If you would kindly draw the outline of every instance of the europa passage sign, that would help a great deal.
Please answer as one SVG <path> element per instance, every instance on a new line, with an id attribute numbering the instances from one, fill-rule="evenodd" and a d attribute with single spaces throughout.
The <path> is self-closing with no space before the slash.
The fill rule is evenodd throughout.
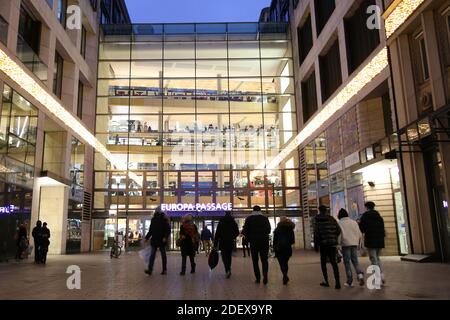
<path id="1" fill-rule="evenodd" d="M 190 203 L 179 203 L 177 204 L 161 204 L 161 209 L 165 212 L 170 216 L 182 216 L 186 214 L 191 214 L 197 216 L 223 216 L 226 211 L 232 211 L 232 203 L 198 203 L 194 204 Z"/>

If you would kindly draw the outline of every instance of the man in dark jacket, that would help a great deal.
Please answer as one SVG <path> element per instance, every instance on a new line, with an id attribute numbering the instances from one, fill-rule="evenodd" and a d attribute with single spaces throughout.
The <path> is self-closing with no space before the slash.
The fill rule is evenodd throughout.
<path id="1" fill-rule="evenodd" d="M 151 251 L 148 268 L 149 269 L 144 272 L 150 275 L 152 274 L 157 249 L 159 249 L 161 253 L 162 261 L 162 275 L 165 275 L 167 272 L 167 264 L 166 247 L 167 241 L 170 235 L 171 229 L 169 222 L 163 211 L 158 207 L 155 211 L 153 218 L 152 217 L 150 228 L 145 238 L 147 240 L 151 239 L 150 242 L 152 248 Z"/>
<path id="2" fill-rule="evenodd" d="M 35 263 L 41 263 L 42 260 L 41 255 L 41 249 L 42 239 L 41 235 L 42 223 L 39 219 L 36 223 L 36 225 L 33 229 L 32 232 L 32 236 L 34 240 L 35 252 Z"/>
<path id="3" fill-rule="evenodd" d="M 224 266 L 226 274 L 226 279 L 230 278 L 231 274 L 232 253 L 235 239 L 239 236 L 239 230 L 238 226 L 236 222 L 231 215 L 231 212 L 227 211 L 224 217 L 220 219 L 219 223 L 216 230 L 214 242 L 214 248 L 218 247 L 221 252 L 222 259 Z"/>
<path id="4" fill-rule="evenodd" d="M 268 218 L 262 215 L 260 206 L 253 206 L 253 212 L 250 216 L 246 218 L 243 229 L 243 234 L 248 240 L 250 244 L 251 253 L 256 283 L 260 283 L 261 276 L 258 261 L 260 256 L 262 265 L 263 279 L 264 284 L 268 284 L 268 263 L 269 241 L 269 235 L 271 231 L 271 227 Z"/>
<path id="5" fill-rule="evenodd" d="M 332 264 L 335 280 L 335 289 L 341 289 L 338 264 L 336 258 L 337 254 L 338 238 L 341 232 L 340 228 L 336 220 L 328 212 L 328 208 L 322 205 L 319 208 L 319 214 L 315 217 L 314 238 L 314 242 L 315 250 L 320 252 L 321 269 L 323 274 L 324 280 L 320 285 L 324 287 L 329 287 L 327 268 L 327 260 Z"/>
<path id="6" fill-rule="evenodd" d="M 50 240 L 50 231 L 47 226 L 47 224 L 45 221 L 41 230 L 41 262 L 44 264 L 46 264 L 46 262 L 48 250 L 50 243 L 49 238 Z"/>
<path id="7" fill-rule="evenodd" d="M 204 225 L 204 226 L 201 233 L 201 240 L 203 245 L 203 249 L 205 252 L 207 256 L 208 256 L 211 250 L 211 246 L 212 234 L 210 230 L 208 229 L 206 225 Z"/>
<path id="8" fill-rule="evenodd" d="M 361 217 L 359 225 L 361 231 L 364 235 L 364 245 L 367 249 L 369 256 L 372 265 L 377 265 L 380 269 L 382 281 L 383 285 L 385 283 L 384 274 L 381 269 L 380 252 L 385 246 L 385 234 L 384 221 L 380 214 L 375 209 L 375 203 L 370 201 L 365 204 L 367 210 Z"/>

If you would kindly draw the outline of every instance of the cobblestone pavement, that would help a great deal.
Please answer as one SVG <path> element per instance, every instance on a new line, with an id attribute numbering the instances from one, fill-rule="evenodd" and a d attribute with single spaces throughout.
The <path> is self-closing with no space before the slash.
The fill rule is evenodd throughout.
<path id="1" fill-rule="evenodd" d="M 255 284 L 250 257 L 243 258 L 241 250 L 233 255 L 232 279 L 225 279 L 222 263 L 211 273 L 207 265 L 207 260 L 204 254 L 197 255 L 197 273 L 190 274 L 188 261 L 188 271 L 184 277 L 179 276 L 181 261 L 180 253 L 171 252 L 168 256 L 168 275 L 160 275 L 161 267 L 161 260 L 158 252 L 153 276 L 145 275 L 143 262 L 136 252 L 126 252 L 118 259 L 110 259 L 108 253 L 58 256 L 49 256 L 47 265 L 36 265 L 29 261 L 0 263 L 0 299 L 190 299 L 194 300 L 211 299 L 237 300 L 242 299 L 256 300 L 267 299 L 283 300 L 292 299 L 450 299 L 450 264 L 429 263 L 423 264 L 400 261 L 399 257 L 383 257 L 382 261 L 386 276 L 386 286 L 380 290 L 370 290 L 364 287 L 343 288 L 339 290 L 334 289 L 334 280 L 331 288 L 323 288 L 318 285 L 322 281 L 318 253 L 297 250 L 290 262 L 290 283 L 286 286 L 282 285 L 280 270 L 276 259 L 270 258 L 268 285 Z M 69 265 L 78 265 L 81 270 L 81 290 L 67 290 L 66 281 L 70 275 L 65 273 Z M 368 258 L 361 258 L 361 263 L 364 269 L 369 265 Z M 340 267 L 342 283 L 345 276 L 342 262 Z M 331 265 L 328 273 L 332 275 Z"/>

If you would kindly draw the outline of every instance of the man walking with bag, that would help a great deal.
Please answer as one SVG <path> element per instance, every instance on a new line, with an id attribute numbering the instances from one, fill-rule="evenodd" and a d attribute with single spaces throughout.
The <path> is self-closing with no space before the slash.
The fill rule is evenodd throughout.
<path id="1" fill-rule="evenodd" d="M 236 222 L 231 215 L 231 211 L 227 211 L 224 217 L 220 219 L 215 235 L 214 244 L 214 248 L 218 247 L 221 252 L 222 259 L 224 266 L 226 274 L 226 279 L 230 278 L 231 274 L 232 253 L 234 244 L 234 241 L 239 234 L 239 230 L 238 226 Z"/>

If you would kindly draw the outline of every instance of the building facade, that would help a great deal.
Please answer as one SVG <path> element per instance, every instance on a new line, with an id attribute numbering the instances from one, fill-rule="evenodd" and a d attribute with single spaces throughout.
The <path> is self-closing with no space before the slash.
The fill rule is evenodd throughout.
<path id="1" fill-rule="evenodd" d="M 448 1 L 416 1 L 412 3 L 393 1 L 386 1 L 386 9 L 383 16 L 386 21 L 387 43 L 390 53 L 393 83 L 397 116 L 398 135 L 401 149 L 404 192 L 408 214 L 410 231 L 410 252 L 417 254 L 431 255 L 442 261 L 450 261 L 450 224 L 448 207 L 450 184 L 450 156 L 449 131 L 450 73 L 450 5 Z M 400 10 L 409 14 L 407 18 L 398 23 Z"/>
<path id="2" fill-rule="evenodd" d="M 289 215 L 301 222 L 298 170 L 298 156 L 292 156 L 274 170 L 265 170 L 261 165 L 280 152 L 297 133 L 297 123 L 290 30 L 287 23 L 228 23 L 222 24 L 181 24 L 114 26 L 103 26 L 99 52 L 96 136 L 118 159 L 127 164 L 126 170 L 117 170 L 101 157 L 95 159 L 94 232 L 94 250 L 110 247 L 117 231 L 126 236 L 131 246 L 146 234 L 154 208 L 163 206 L 172 219 L 172 249 L 176 238 L 180 215 L 193 212 L 200 229 L 203 223 L 214 231 L 218 220 L 224 213 L 223 205 L 232 210 L 242 229 L 244 218 L 250 213 L 253 206 L 258 205 L 270 216 L 274 228 L 276 216 Z M 219 209 L 204 209 L 212 204 L 222 205 Z M 201 210 L 185 209 L 188 204 Z"/>
<path id="3" fill-rule="evenodd" d="M 50 254 L 56 254 L 88 251 L 90 247 L 91 229 L 90 216 L 93 175 L 93 147 L 100 147 L 93 139 L 96 95 L 98 36 L 100 19 L 99 2 L 92 0 L 69 1 L 65 0 L 9 0 L 0 2 L 0 84 L 1 98 L 0 171 L 0 244 L 2 251 L 8 256 L 13 257 L 16 251 L 15 234 L 19 225 L 24 224 L 29 233 L 38 219 L 47 222 L 52 232 Z M 124 11 L 123 16 L 128 19 L 128 14 Z"/>

